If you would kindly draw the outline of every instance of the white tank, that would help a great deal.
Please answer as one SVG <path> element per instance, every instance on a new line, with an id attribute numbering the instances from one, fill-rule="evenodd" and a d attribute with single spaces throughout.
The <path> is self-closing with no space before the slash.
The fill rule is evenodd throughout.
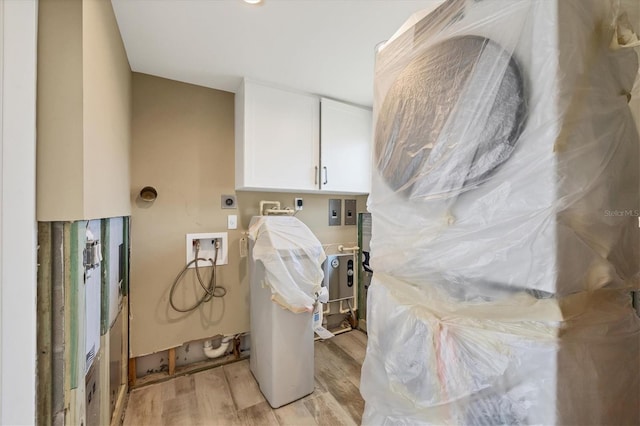
<path id="1" fill-rule="evenodd" d="M 250 303 L 250 339 L 251 345 L 250 368 L 265 398 L 274 409 L 306 396 L 314 391 L 314 336 L 312 314 L 315 295 L 320 289 L 323 276 L 321 265 L 325 258 L 322 245 L 306 226 L 294 217 L 253 217 L 250 227 L 249 257 Z"/>

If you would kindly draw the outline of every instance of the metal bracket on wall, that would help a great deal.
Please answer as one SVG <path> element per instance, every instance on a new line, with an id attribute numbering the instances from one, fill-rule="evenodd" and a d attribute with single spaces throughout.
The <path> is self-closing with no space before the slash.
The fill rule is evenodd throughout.
<path id="1" fill-rule="evenodd" d="M 83 264 L 86 269 L 93 269 L 100 265 L 101 260 L 102 260 L 100 240 L 90 240 L 86 242 L 86 246 L 83 252 Z"/>

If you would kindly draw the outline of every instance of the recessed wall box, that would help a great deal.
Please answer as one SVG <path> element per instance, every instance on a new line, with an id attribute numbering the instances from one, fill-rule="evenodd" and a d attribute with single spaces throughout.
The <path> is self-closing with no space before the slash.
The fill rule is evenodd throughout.
<path id="1" fill-rule="evenodd" d="M 341 199 L 329 199 L 328 222 L 328 226 L 341 226 Z"/>
<path id="2" fill-rule="evenodd" d="M 198 267 L 212 267 L 214 263 L 205 259 L 215 259 L 216 251 L 215 245 L 217 241 L 220 244 L 217 253 L 216 265 L 224 265 L 228 263 L 228 236 L 227 232 L 221 232 L 217 233 L 206 233 L 186 234 L 186 262 L 189 263 L 195 258 L 196 246 L 196 241 L 200 242 L 198 257 L 205 260 L 198 261 Z M 188 267 L 195 268 L 195 262 Z"/>
<path id="3" fill-rule="evenodd" d="M 356 199 L 345 199 L 344 218 L 344 225 L 356 225 L 357 221 L 356 204 Z"/>

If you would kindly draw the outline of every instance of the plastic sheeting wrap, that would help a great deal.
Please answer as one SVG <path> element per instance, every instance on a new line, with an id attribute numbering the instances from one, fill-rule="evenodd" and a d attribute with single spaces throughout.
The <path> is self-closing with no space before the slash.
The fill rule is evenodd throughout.
<path id="1" fill-rule="evenodd" d="M 395 424 L 410 425 L 469 425 L 638 424 L 638 402 L 640 398 L 640 378 L 638 372 L 640 324 L 631 306 L 628 294 L 611 290 L 582 293 L 562 299 L 537 299 L 523 292 L 498 302 L 481 304 L 461 303 L 432 288 L 424 291 L 404 285 L 376 272 L 370 289 L 367 326 L 369 335 L 367 353 L 362 372 L 361 391 L 366 402 L 363 425 Z"/>
<path id="2" fill-rule="evenodd" d="M 638 271 L 638 221 L 638 136 L 626 101 L 637 71 L 637 56 L 632 49 L 610 51 L 611 29 L 605 28 L 606 12 L 597 10 L 604 1 L 449 1 L 387 44 L 377 55 L 374 114 L 376 166 L 369 203 L 377 236 L 372 242 L 374 270 L 382 270 L 416 284 L 440 283 L 465 301 L 520 289 L 561 295 L 608 286 L 628 287 Z M 605 34 L 596 41 L 593 36 L 600 30 Z"/>
<path id="3" fill-rule="evenodd" d="M 270 287 L 272 291 L 272 300 L 293 312 L 312 312 L 315 301 L 315 295 L 320 289 L 324 275 L 321 266 L 326 258 L 323 247 L 319 241 L 306 225 L 296 218 L 279 216 L 260 216 L 253 218 L 249 228 L 249 236 L 253 241 L 252 255 L 255 261 L 259 261 L 264 265 L 265 273 L 265 279 L 264 284 Z"/>
<path id="4" fill-rule="evenodd" d="M 610 49 L 617 25 L 618 3 L 599 0 L 449 0 L 413 18 L 377 53 L 375 77 L 375 168 L 368 208 L 372 215 L 371 265 L 375 272 L 368 298 L 369 343 L 360 387 L 366 402 L 364 424 L 640 424 L 638 403 L 640 384 L 640 323 L 629 303 L 629 289 L 640 288 L 640 142 L 627 102 L 637 75 L 638 59 L 633 49 Z"/>

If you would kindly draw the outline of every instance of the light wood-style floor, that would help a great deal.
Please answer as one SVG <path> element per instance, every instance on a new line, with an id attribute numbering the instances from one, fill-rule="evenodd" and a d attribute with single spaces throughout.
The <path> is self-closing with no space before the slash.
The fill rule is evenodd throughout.
<path id="1" fill-rule="evenodd" d="M 315 391 L 309 396 L 277 409 L 272 409 L 266 401 L 250 371 L 248 359 L 242 361 L 133 390 L 130 396 L 124 419 L 124 426 L 156 425 L 290 425 L 294 426 L 311 425 L 360 425 L 364 404 L 359 392 L 360 372 L 366 349 L 366 335 L 358 330 L 338 335 L 330 340 L 315 342 Z"/>

